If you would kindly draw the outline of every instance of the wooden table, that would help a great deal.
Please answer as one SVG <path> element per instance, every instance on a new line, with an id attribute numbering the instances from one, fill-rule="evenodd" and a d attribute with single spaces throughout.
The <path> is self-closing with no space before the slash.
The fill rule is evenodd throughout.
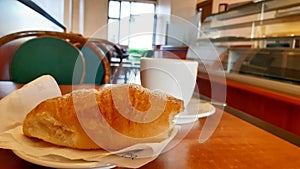
<path id="1" fill-rule="evenodd" d="M 177 146 L 162 154 L 157 159 L 140 168 L 147 169 L 157 169 L 161 168 L 166 169 L 246 169 L 264 169 L 268 168 L 273 169 L 300 169 L 300 148 L 288 142 L 242 120 L 226 112 L 224 112 L 220 123 L 211 138 L 204 143 L 200 144 L 198 142 L 198 138 L 205 118 L 201 119 L 197 122 L 195 124 L 189 133 Z M 0 158 L 1 168 L 10 169 L 14 168 L 17 169 L 45 168 L 43 167 L 32 164 L 21 159 L 15 155 L 9 150 L 0 149 Z M 0 98 L 1 98 L 23 85 L 20 85 L 9 82 L 0 82 Z M 70 92 L 72 88 L 69 86 L 60 86 L 63 93 Z M 218 113 L 223 110 L 217 109 Z M 86 88 L 90 86 L 82 86 Z"/>

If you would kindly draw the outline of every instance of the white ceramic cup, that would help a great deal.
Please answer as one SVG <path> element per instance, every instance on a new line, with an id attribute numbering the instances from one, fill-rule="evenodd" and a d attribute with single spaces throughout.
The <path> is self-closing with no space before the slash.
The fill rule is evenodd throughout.
<path id="1" fill-rule="evenodd" d="M 142 86 L 148 88 L 152 90 L 159 90 L 171 95 L 184 101 L 184 106 L 187 106 L 193 94 L 195 87 L 198 68 L 198 62 L 196 61 L 176 59 L 156 58 L 141 58 L 140 65 L 140 74 L 141 82 Z"/>

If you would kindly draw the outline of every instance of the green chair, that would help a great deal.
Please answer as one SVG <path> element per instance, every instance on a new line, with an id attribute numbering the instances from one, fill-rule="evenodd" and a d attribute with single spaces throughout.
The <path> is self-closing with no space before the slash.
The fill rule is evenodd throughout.
<path id="1" fill-rule="evenodd" d="M 32 80 L 42 75 L 48 74 L 53 76 L 59 84 L 78 84 L 82 83 L 85 75 L 85 60 L 81 52 L 75 47 L 66 41 L 58 38 L 50 37 L 40 37 L 29 40 L 20 46 L 17 50 L 13 56 L 10 67 L 10 74 L 12 82 L 21 83 L 27 83 Z"/>
<path id="2" fill-rule="evenodd" d="M 109 83 L 117 83 L 117 81 L 123 69 L 122 64 L 123 59 L 124 59 L 128 57 L 127 53 L 124 53 L 124 52 L 123 48 L 119 45 L 104 39 L 94 38 L 90 38 L 87 43 L 93 43 L 101 52 L 105 56 L 109 63 L 115 65 L 113 66 L 110 65 L 110 74 L 111 82 Z M 116 62 L 111 59 L 113 58 L 118 58 Z M 117 65 L 119 66 L 114 66 Z"/>
<path id="3" fill-rule="evenodd" d="M 110 83 L 110 66 L 109 62 L 105 56 L 102 52 L 96 45 L 96 44 L 92 42 L 88 42 L 81 48 L 81 52 L 82 52 L 85 59 L 86 67 L 86 72 L 83 83 L 92 84 L 103 84 Z"/>

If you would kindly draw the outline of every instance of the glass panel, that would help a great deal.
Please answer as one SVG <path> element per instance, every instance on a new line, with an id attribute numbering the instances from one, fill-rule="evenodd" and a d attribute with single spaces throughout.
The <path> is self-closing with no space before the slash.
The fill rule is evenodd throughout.
<path id="1" fill-rule="evenodd" d="M 154 20 L 155 4 L 135 2 L 123 1 L 122 2 L 118 1 L 109 1 L 109 17 L 108 24 L 109 22 L 108 31 L 108 40 L 124 45 L 129 46 L 133 48 L 143 48 L 152 49 L 152 41 Z M 121 6 L 120 15 L 119 14 L 120 4 Z M 120 17 L 121 20 L 115 20 Z"/>
<path id="2" fill-rule="evenodd" d="M 154 18 L 154 14 L 143 14 L 145 15 L 133 16 L 132 16 L 130 24 L 130 41 L 129 46 L 132 48 L 137 48 L 152 49 L 152 40 L 153 32 Z M 146 20 L 147 22 L 144 21 Z"/>
<path id="3" fill-rule="evenodd" d="M 128 17 L 130 16 L 130 2 L 122 1 L 121 4 L 121 18 Z"/>
<path id="4" fill-rule="evenodd" d="M 136 3 L 132 3 L 131 10 L 131 14 L 136 15 L 136 14 L 147 13 L 154 13 L 154 4 L 145 3 L 141 3 L 137 2 Z"/>
<path id="5" fill-rule="evenodd" d="M 109 1 L 109 10 L 108 17 L 113 18 L 119 18 L 120 6 L 120 2 L 116 1 Z"/>
<path id="6" fill-rule="evenodd" d="M 130 40 L 129 44 L 130 48 L 148 49 L 152 49 L 152 38 L 153 34 L 154 14 L 154 4 L 136 2 L 131 4 L 131 10 L 130 29 Z"/>
<path id="7" fill-rule="evenodd" d="M 126 18 L 122 18 L 120 24 L 120 44 L 123 45 L 128 46 L 129 42 L 129 36 L 128 36 L 130 33 L 130 21 L 129 23 L 130 18 L 128 17 L 124 17 Z"/>
<path id="8" fill-rule="evenodd" d="M 117 19 L 109 19 L 108 22 L 108 40 L 112 42 L 117 43 L 119 38 L 119 35 L 118 37 L 119 33 L 118 34 L 119 30 L 119 20 Z"/>

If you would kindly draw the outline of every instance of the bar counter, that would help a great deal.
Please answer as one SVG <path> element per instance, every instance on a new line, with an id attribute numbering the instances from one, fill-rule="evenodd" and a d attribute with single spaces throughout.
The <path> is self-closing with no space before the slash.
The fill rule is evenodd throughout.
<path id="1" fill-rule="evenodd" d="M 200 144 L 198 140 L 201 130 L 206 118 L 199 119 L 194 125 L 192 129 L 188 134 L 177 146 L 162 154 L 155 160 L 140 168 L 147 169 L 230 169 L 236 168 L 237 169 L 264 169 L 268 168 L 277 169 L 296 169 L 300 168 L 300 148 L 247 122 L 217 108 L 217 113 L 223 113 L 221 121 L 211 137 L 205 142 Z M 44 167 L 32 164 L 18 157 L 10 150 L 0 149 L 0 158 L 1 168 L 10 169 L 21 169 L 44 168 Z M 0 82 L 0 98 L 2 98 L 11 92 L 21 87 L 22 85 L 9 82 Z M 66 85 L 60 86 L 62 93 L 67 93 L 71 91 L 73 87 Z M 80 86 L 78 88 L 87 88 L 91 86 Z"/>

